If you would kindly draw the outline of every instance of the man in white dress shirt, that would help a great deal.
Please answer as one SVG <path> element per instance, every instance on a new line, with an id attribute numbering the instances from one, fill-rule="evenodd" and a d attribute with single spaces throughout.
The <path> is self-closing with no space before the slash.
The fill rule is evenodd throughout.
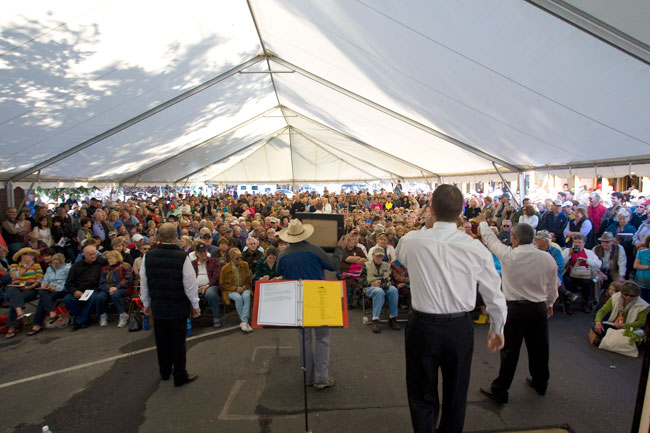
<path id="1" fill-rule="evenodd" d="M 526 382 L 541 395 L 545 395 L 550 374 L 548 365 L 549 359 L 548 317 L 552 316 L 554 303 L 558 296 L 557 283 L 558 273 L 557 264 L 551 255 L 534 247 L 533 243 L 534 233 L 532 227 L 524 223 L 517 224 L 511 231 L 512 247 L 506 246 L 499 241 L 490 228 L 484 216 L 478 215 L 477 220 L 482 238 L 490 251 L 497 256 L 501 263 L 503 292 L 507 301 L 508 312 L 505 327 L 506 344 L 501 353 L 501 363 L 498 377 L 492 383 L 490 389 L 480 388 L 483 394 L 502 405 L 508 402 L 508 390 L 511 385 L 517 365 L 522 342 L 525 340 L 528 353 L 530 376 Z"/>
<path id="2" fill-rule="evenodd" d="M 437 433 L 462 433 L 464 422 L 474 340 L 473 327 L 469 312 L 475 308 L 477 284 L 491 319 L 488 343 L 489 350 L 494 351 L 502 348 L 504 344 L 503 330 L 506 317 L 505 299 L 500 289 L 500 278 L 494 266 L 492 255 L 482 244 L 457 229 L 456 222 L 462 211 L 463 194 L 453 185 L 441 185 L 433 193 L 426 229 L 410 232 L 400 240 L 396 251 L 397 259 L 408 268 L 411 284 L 412 308 L 407 326 L 405 347 L 407 390 L 412 423 L 414 432 L 435 432 L 440 403 L 438 392 L 438 369 L 442 370 L 443 384 L 443 406 Z"/>

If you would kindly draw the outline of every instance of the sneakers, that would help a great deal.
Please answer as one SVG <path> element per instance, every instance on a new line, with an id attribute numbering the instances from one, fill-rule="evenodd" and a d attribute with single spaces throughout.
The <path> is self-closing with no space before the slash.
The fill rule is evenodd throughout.
<path id="1" fill-rule="evenodd" d="M 213 320 L 213 327 L 216 328 L 220 328 L 222 325 L 219 318 Z"/>
<path id="2" fill-rule="evenodd" d="M 99 324 L 100 327 L 103 327 L 107 326 L 107 322 L 108 314 L 106 313 L 104 313 L 100 315 Z"/>
<path id="3" fill-rule="evenodd" d="M 252 327 L 246 322 L 242 322 L 241 321 L 240 326 L 241 331 L 246 332 L 244 333 L 249 333 L 253 331 Z"/>
<path id="4" fill-rule="evenodd" d="M 400 330 L 401 328 L 399 324 L 397 322 L 397 318 L 395 317 L 391 318 L 390 317 L 388 323 L 391 329 L 396 330 Z"/>
<path id="5" fill-rule="evenodd" d="M 327 388 L 331 387 L 335 385 L 335 380 L 333 377 L 329 377 L 324 383 L 315 383 L 313 384 L 314 388 L 321 390 Z"/>
<path id="6" fill-rule="evenodd" d="M 371 331 L 374 333 L 379 333 L 381 332 L 379 328 L 379 320 L 377 319 L 373 319 L 371 325 Z"/>
<path id="7" fill-rule="evenodd" d="M 119 316 L 119 321 L 117 327 L 120 328 L 124 327 L 126 326 L 128 322 L 129 316 L 127 313 L 121 313 Z"/>
<path id="8" fill-rule="evenodd" d="M 578 299 L 578 295 L 575 293 L 568 291 L 566 293 L 566 299 L 567 301 L 572 303 L 576 301 Z"/>

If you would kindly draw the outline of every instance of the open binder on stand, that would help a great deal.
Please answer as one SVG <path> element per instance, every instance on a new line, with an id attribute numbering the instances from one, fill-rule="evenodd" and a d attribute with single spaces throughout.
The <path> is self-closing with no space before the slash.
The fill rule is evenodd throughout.
<path id="1" fill-rule="evenodd" d="M 348 327 L 348 317 L 345 281 L 303 280 L 277 280 L 275 281 L 257 281 L 255 288 L 252 322 L 252 328 L 275 328 L 280 327 L 301 329 L 307 327 Z M 305 431 L 309 432 L 308 423 L 307 386 L 306 367 L 302 364 L 303 376 L 305 424 Z M 303 333 L 303 361 L 305 356 L 304 332 Z"/>

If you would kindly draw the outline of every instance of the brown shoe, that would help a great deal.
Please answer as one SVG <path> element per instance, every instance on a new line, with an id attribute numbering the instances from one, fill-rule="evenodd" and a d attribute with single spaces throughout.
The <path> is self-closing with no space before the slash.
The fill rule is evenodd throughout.
<path id="1" fill-rule="evenodd" d="M 379 324 L 379 320 L 377 319 L 373 319 L 371 325 L 371 331 L 374 333 L 380 333 Z"/>
<path id="2" fill-rule="evenodd" d="M 389 320 L 388 322 L 391 329 L 396 330 L 400 330 L 401 328 L 399 324 L 397 322 L 397 318 L 395 317 L 393 318 L 389 318 Z"/>

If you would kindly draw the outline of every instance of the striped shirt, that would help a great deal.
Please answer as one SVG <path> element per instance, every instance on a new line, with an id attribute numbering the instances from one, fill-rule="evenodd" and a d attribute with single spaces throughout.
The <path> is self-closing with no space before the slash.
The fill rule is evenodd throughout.
<path id="1" fill-rule="evenodd" d="M 39 263 L 35 263 L 27 269 L 22 275 L 19 275 L 19 269 L 24 268 L 21 264 L 12 264 L 9 271 L 12 278 L 12 284 L 21 283 L 28 283 L 30 284 L 37 281 L 41 281 L 43 278 L 43 272 L 41 267 Z"/>

